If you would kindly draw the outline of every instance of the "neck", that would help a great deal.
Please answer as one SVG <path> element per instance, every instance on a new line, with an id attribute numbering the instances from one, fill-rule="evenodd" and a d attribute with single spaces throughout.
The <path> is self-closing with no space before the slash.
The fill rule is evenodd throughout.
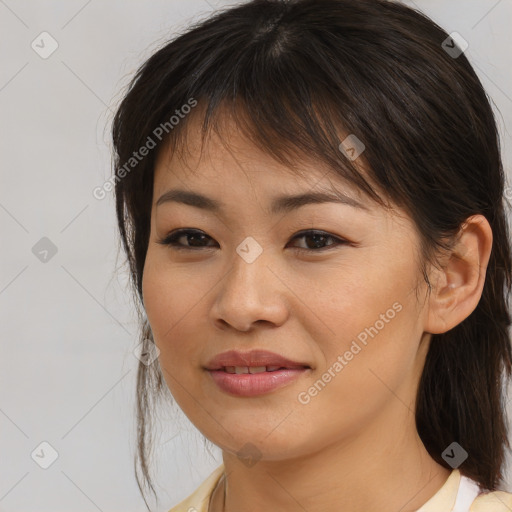
<path id="1" fill-rule="evenodd" d="M 402 429 L 383 430 L 382 423 L 376 424 L 353 437 L 296 459 L 278 460 L 261 459 L 253 466 L 248 466 L 231 452 L 223 452 L 225 474 L 212 498 L 210 512 L 258 512 L 262 510 L 280 510 L 284 512 L 296 512 L 298 508 L 313 512 L 336 512 L 343 509 L 352 512 L 366 512 L 371 509 L 383 512 L 415 512 L 435 494 L 447 480 L 451 471 L 438 464 L 430 457 L 417 433 L 412 413 L 399 401 L 395 400 L 394 404 L 408 412 L 404 417 L 414 424 Z M 396 426 L 396 409 L 391 416 Z M 223 507 L 224 493 L 226 501 Z"/>

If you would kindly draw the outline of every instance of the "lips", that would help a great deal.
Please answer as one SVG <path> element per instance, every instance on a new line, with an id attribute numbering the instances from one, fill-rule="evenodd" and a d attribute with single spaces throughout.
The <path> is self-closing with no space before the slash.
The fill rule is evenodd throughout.
<path id="1" fill-rule="evenodd" d="M 211 371 L 222 370 L 232 372 L 234 368 L 244 368 L 249 370 L 242 373 L 253 373 L 250 368 L 256 368 L 261 371 L 261 367 L 266 367 L 266 371 L 272 371 L 283 368 L 286 369 L 295 369 L 312 368 L 305 362 L 294 361 L 278 354 L 264 350 L 254 350 L 247 352 L 242 352 L 231 350 L 217 355 L 208 362 L 204 368 Z"/>

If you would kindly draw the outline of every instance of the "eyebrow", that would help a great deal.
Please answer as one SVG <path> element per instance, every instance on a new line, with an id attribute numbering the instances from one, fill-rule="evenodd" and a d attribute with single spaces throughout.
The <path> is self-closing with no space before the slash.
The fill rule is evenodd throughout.
<path id="1" fill-rule="evenodd" d="M 310 192 L 294 195 L 284 195 L 274 198 L 272 202 L 270 212 L 275 215 L 281 213 L 286 213 L 308 204 L 334 203 L 343 204 L 362 209 L 369 210 L 367 206 L 346 195 L 339 192 L 335 194 L 326 192 Z M 223 209 L 224 204 L 217 200 L 198 193 L 179 189 L 171 189 L 160 196 L 156 203 L 156 207 L 169 202 L 175 202 L 218 213 Z"/>

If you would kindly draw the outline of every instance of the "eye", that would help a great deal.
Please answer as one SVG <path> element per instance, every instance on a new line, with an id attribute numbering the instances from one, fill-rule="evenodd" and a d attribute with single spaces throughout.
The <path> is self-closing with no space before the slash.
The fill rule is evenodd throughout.
<path id="1" fill-rule="evenodd" d="M 169 235 L 163 239 L 157 240 L 157 243 L 170 246 L 178 250 L 194 250 L 209 246 L 201 245 L 207 239 L 213 240 L 202 231 L 190 229 L 181 229 L 169 234 Z M 179 243 L 178 243 L 181 238 L 193 243 L 187 247 Z"/>
<path id="2" fill-rule="evenodd" d="M 204 248 L 208 248 L 215 247 L 215 245 L 203 245 L 209 240 L 213 241 L 213 239 L 201 231 L 193 229 L 180 229 L 171 233 L 164 238 L 156 241 L 160 244 L 170 246 L 176 250 L 198 250 Z M 306 242 L 306 247 L 291 247 L 294 249 L 316 252 L 320 252 L 340 245 L 345 245 L 351 243 L 346 240 L 334 236 L 322 231 L 314 230 L 307 230 L 297 234 L 290 240 L 304 239 Z M 190 245 L 184 245 L 178 242 L 182 239 L 186 240 Z M 330 239 L 335 242 L 325 245 L 325 242 Z"/>
<path id="3" fill-rule="evenodd" d="M 308 230 L 299 233 L 292 238 L 292 241 L 303 238 L 306 241 L 306 247 L 295 247 L 295 249 L 300 249 L 309 251 L 318 252 L 341 245 L 348 244 L 349 242 L 340 238 L 334 236 L 322 231 L 312 230 Z M 324 245 L 327 239 L 334 240 L 334 242 L 326 245 Z M 312 248 L 308 247 L 307 246 L 308 245 L 307 241 L 311 241 Z"/>

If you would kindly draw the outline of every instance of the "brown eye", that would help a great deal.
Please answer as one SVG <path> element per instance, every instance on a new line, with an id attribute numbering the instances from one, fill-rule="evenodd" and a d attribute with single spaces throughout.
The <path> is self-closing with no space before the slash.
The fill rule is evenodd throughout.
<path id="1" fill-rule="evenodd" d="M 170 246 L 177 249 L 192 249 L 190 250 L 199 249 L 205 247 L 213 247 L 204 244 L 208 239 L 213 240 L 208 235 L 198 230 L 181 229 L 170 234 L 162 240 L 158 240 L 157 243 Z M 182 239 L 187 240 L 190 245 L 183 245 L 180 241 Z"/>
<path id="2" fill-rule="evenodd" d="M 294 236 L 291 240 L 296 240 L 301 238 L 305 240 L 306 244 L 306 247 L 296 247 L 294 248 L 305 250 L 317 252 L 327 249 L 334 246 L 335 247 L 339 245 L 347 244 L 348 242 L 339 238 L 324 232 L 320 231 L 309 230 L 309 231 L 302 232 Z M 334 243 L 330 243 L 326 245 L 326 240 L 334 240 Z"/>

